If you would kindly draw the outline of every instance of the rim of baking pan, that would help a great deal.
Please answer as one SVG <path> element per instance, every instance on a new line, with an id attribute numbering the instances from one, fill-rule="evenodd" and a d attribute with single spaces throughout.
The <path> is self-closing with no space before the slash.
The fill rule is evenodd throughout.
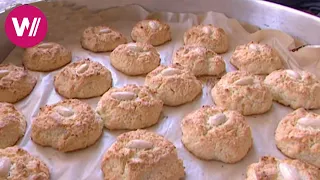
<path id="1" fill-rule="evenodd" d="M 280 8 L 286 11 L 287 11 L 307 17 L 319 22 L 320 24 L 320 18 L 314 15 L 289 7 L 279 4 L 272 2 L 260 0 L 255 0 L 255 3 L 257 3 L 261 4 L 265 6 L 270 6 L 274 8 Z M 38 2 L 42 1 L 51 2 L 58 1 L 62 2 L 66 2 L 67 1 L 61 0 L 15 0 L 17 1 L 13 1 L 5 2 L 7 1 L 1 2 L 0 3 L 0 14 L 6 11 L 7 10 L 9 10 L 14 7 L 21 4 L 29 4 Z M 132 1 L 130 0 L 124 0 L 123 3 L 129 5 Z M 70 2 L 75 3 L 78 1 L 72 0 L 71 0 L 67 2 Z M 252 2 L 252 0 L 245 0 L 248 2 Z"/>

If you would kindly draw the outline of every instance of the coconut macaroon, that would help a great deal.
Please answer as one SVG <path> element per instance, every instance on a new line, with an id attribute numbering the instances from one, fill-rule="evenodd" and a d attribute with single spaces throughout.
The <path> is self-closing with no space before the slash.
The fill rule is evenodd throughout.
<path id="1" fill-rule="evenodd" d="M 316 109 L 320 108 L 320 83 L 314 75 L 308 72 L 304 71 L 299 72 L 292 70 L 286 69 L 288 70 L 281 70 L 275 71 L 266 77 L 264 81 L 265 84 L 271 92 L 274 100 L 286 106 L 289 106 L 294 109 L 302 108 L 309 109 Z"/>
<path id="2" fill-rule="evenodd" d="M 24 136 L 26 129 L 26 123 L 27 125 L 25 118 L 22 113 L 21 113 L 15 108 L 13 104 L 7 103 L 0 103 L 0 148 L 4 148 L 15 145 L 20 138 Z"/>
<path id="3" fill-rule="evenodd" d="M 291 158 L 295 159 L 299 159 L 314 165 L 320 168 L 320 115 L 312 112 L 309 112 L 302 108 L 300 108 L 289 114 L 281 120 L 276 131 L 275 136 L 276 144 L 280 151 Z"/>
<path id="4" fill-rule="evenodd" d="M 244 115 L 262 114 L 268 111 L 272 106 L 272 96 L 268 88 L 264 86 L 262 78 L 254 75 L 249 74 L 248 72 L 238 71 L 233 71 L 235 72 L 230 72 L 223 76 L 219 82 L 215 85 L 211 92 L 212 97 L 216 105 L 223 108 L 231 110 L 235 110 L 239 112 Z"/>
<path id="5" fill-rule="evenodd" d="M 104 122 L 105 127 L 112 130 L 123 129 L 136 129 L 145 128 L 156 124 L 159 120 L 163 107 L 163 103 L 160 99 L 156 97 L 155 91 L 150 90 L 147 86 L 139 86 L 131 84 L 120 88 L 113 88 L 104 94 L 98 103 L 96 110 L 96 112 L 100 115 Z"/>
<path id="6" fill-rule="evenodd" d="M 93 52 L 106 52 L 114 50 L 118 45 L 127 43 L 127 41 L 126 37 L 119 32 L 107 26 L 97 26 L 93 27 L 89 27 L 85 29 L 81 37 L 81 44 L 83 48 L 89 50 Z"/>
<path id="7" fill-rule="evenodd" d="M 54 78 L 54 82 L 55 90 L 62 96 L 66 98 L 90 98 L 100 96 L 108 90 L 112 85 L 112 79 L 111 72 L 105 67 L 101 64 L 97 62 L 92 61 L 89 59 L 84 59 L 72 63 L 63 68 L 60 72 L 56 74 Z"/>
<path id="8" fill-rule="evenodd" d="M 0 64 L 0 102 L 16 103 L 17 102 L 23 99 L 31 93 L 37 82 L 37 79 L 33 76 L 25 69 L 23 67 L 19 67 L 11 64 Z"/>
<path id="9" fill-rule="evenodd" d="M 139 22 L 133 27 L 131 34 L 131 36 L 132 40 L 136 42 L 148 43 L 154 46 L 157 46 L 165 43 L 171 40 L 171 36 L 170 27 L 168 24 L 161 22 L 157 20 L 143 20 Z"/>
<path id="10" fill-rule="evenodd" d="M 31 133 L 31 139 L 36 143 L 42 146 L 48 146 L 56 149 L 63 152 L 67 152 L 82 149 L 92 145 L 99 139 L 102 133 L 103 127 L 103 123 L 101 119 L 89 105 L 79 100 L 73 99 L 67 99 L 52 105 L 47 105 L 41 108 L 39 114 L 33 119 Z"/>
<path id="11" fill-rule="evenodd" d="M 26 151 L 20 148 L 15 146 L 16 147 L 9 147 L 4 149 L 0 149 L 0 179 L 3 180 L 49 180 L 50 178 L 50 173 L 48 168 L 44 162 L 43 162 L 39 159 L 31 155 Z"/>
<path id="12" fill-rule="evenodd" d="M 141 75 L 146 74 L 153 70 L 158 66 L 160 65 L 160 56 L 156 49 L 151 45 L 146 43 L 129 43 L 127 44 L 119 45 L 110 55 L 110 61 L 113 67 L 114 67 L 121 72 L 127 75 Z"/>
<path id="13" fill-rule="evenodd" d="M 225 73 L 225 63 L 222 57 L 222 56 L 217 55 L 214 51 L 208 49 L 202 46 L 192 45 L 187 45 L 182 47 L 177 50 L 173 57 L 173 63 L 176 63 L 182 65 L 182 66 L 191 70 L 195 76 L 205 76 L 209 75 L 216 76 L 221 75 L 224 71 Z"/>
<path id="14" fill-rule="evenodd" d="M 184 33 L 184 44 L 187 45 L 194 45 L 203 46 L 219 54 L 224 53 L 228 51 L 228 46 L 229 46 L 227 34 L 225 32 L 222 28 L 218 28 L 210 24 L 208 25 L 200 25 L 194 26 L 188 30 Z"/>
<path id="15" fill-rule="evenodd" d="M 283 67 L 281 58 L 280 57 L 277 51 L 270 46 L 266 44 L 261 44 L 252 42 L 244 45 L 237 46 L 230 60 L 231 64 L 233 65 L 241 71 L 246 71 L 252 74 L 259 75 L 267 75 L 276 70 L 278 70 L 282 68 Z"/>
<path id="16" fill-rule="evenodd" d="M 105 180 L 116 179 L 123 179 L 138 180 L 142 179 L 155 180 L 161 180 L 165 179 L 172 180 L 177 180 L 184 178 L 185 174 L 182 160 L 178 158 L 176 149 L 174 145 L 163 137 L 152 132 L 148 132 L 144 130 L 138 130 L 122 134 L 118 137 L 116 142 L 106 151 L 102 160 L 101 167 Z"/>
<path id="17" fill-rule="evenodd" d="M 196 78 L 190 70 L 182 67 L 183 66 L 176 64 L 172 64 L 174 65 L 166 66 L 162 65 L 157 68 L 151 72 L 147 75 L 145 81 L 145 85 L 149 86 L 153 90 L 157 91 L 158 95 L 165 105 L 172 106 L 176 106 L 184 104 L 193 101 L 202 91 L 202 86 L 200 81 L 196 79 Z"/>
<path id="18" fill-rule="evenodd" d="M 182 136 L 182 141 L 185 147 L 192 153 L 199 158 L 207 160 L 216 160 L 228 163 L 236 163 L 245 157 L 252 145 L 252 139 L 251 130 L 245 119 L 245 117 L 236 111 L 225 111 L 221 108 L 210 106 L 204 106 L 199 109 L 187 115 L 181 122 Z"/>
<path id="19" fill-rule="evenodd" d="M 48 42 L 46 43 L 42 43 L 30 48 L 26 48 L 23 55 L 23 59 L 22 61 L 24 66 L 28 69 L 34 71 L 39 71 L 43 72 L 52 71 L 60 68 L 71 62 L 72 58 L 72 54 L 70 50 L 69 50 L 63 46 L 57 43 L 52 42 Z"/>
<path id="20" fill-rule="evenodd" d="M 246 180 L 267 180 L 271 179 L 284 180 L 300 180 L 304 179 L 311 180 L 319 180 L 320 178 L 320 172 L 319 168 L 301 161 L 288 159 L 281 160 L 274 157 L 268 156 L 265 156 L 261 157 L 258 163 L 254 163 L 250 165 L 249 166 L 247 170 L 247 175 Z"/>

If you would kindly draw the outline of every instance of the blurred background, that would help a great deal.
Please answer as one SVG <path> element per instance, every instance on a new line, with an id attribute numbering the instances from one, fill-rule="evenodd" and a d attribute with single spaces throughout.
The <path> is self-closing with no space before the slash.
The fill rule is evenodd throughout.
<path id="1" fill-rule="evenodd" d="M 320 0 L 268 0 L 266 1 L 277 3 L 286 6 L 303 11 L 317 16 L 320 17 Z"/>
<path id="2" fill-rule="evenodd" d="M 303 11 L 316 16 L 320 17 L 320 0 L 264 0 L 267 1 L 272 2 L 286 6 Z M 37 1 L 41 1 L 39 0 L 0 0 L 0 13 L 2 12 L 7 8 L 17 3 L 28 3 Z M 254 0 L 256 1 L 258 0 Z"/>

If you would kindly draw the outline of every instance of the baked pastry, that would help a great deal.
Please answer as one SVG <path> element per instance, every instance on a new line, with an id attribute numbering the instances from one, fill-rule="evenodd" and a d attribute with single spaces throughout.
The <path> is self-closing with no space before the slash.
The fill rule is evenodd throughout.
<path id="1" fill-rule="evenodd" d="M 50 173 L 48 168 L 44 162 L 43 162 L 39 159 L 31 155 L 26 151 L 16 146 L 12 147 L 9 147 L 4 149 L 0 149 L 0 179 L 3 180 L 49 180 L 50 178 Z"/>
<path id="2" fill-rule="evenodd" d="M 189 151 L 200 159 L 221 161 L 227 163 L 235 163 L 244 158 L 252 146 L 252 139 L 251 130 L 244 117 L 239 113 L 235 111 L 226 111 L 221 108 L 212 106 L 202 106 L 201 108 L 189 114 L 181 121 L 182 141 L 184 145 Z"/>
<path id="3" fill-rule="evenodd" d="M 174 145 L 163 137 L 152 132 L 148 132 L 144 130 L 138 130 L 125 133 L 118 136 L 117 140 L 105 153 L 103 158 L 101 167 L 105 180 L 118 179 L 139 180 L 143 179 L 154 180 L 178 180 L 185 177 L 183 162 L 178 158 L 176 149 Z"/>
<path id="4" fill-rule="evenodd" d="M 189 45 L 181 47 L 177 50 L 173 57 L 173 63 L 176 63 L 182 65 L 182 66 L 191 70 L 195 76 L 203 76 L 210 75 L 214 76 L 221 75 L 224 71 L 225 73 L 225 63 L 222 57 L 222 56 L 217 55 L 214 51 L 208 49 L 202 46 Z"/>
<path id="5" fill-rule="evenodd" d="M 252 42 L 244 45 L 237 46 L 230 60 L 231 64 L 233 65 L 241 71 L 246 71 L 252 74 L 259 75 L 267 75 L 276 70 L 278 70 L 282 68 L 283 67 L 281 59 L 277 51 L 270 46 L 266 44 L 261 44 Z"/>
<path id="6" fill-rule="evenodd" d="M 265 84 L 273 95 L 273 99 L 278 102 L 286 106 L 289 106 L 294 109 L 302 108 L 309 109 L 316 109 L 320 108 L 320 83 L 314 75 L 308 72 L 304 71 L 298 72 L 287 69 L 289 70 L 281 70 L 275 71 L 268 75 L 264 81 Z"/>
<path id="7" fill-rule="evenodd" d="M 196 78 L 191 71 L 177 64 L 172 64 L 174 65 L 166 66 L 162 65 L 157 68 L 151 72 L 147 75 L 145 81 L 145 85 L 149 86 L 153 90 L 157 91 L 158 95 L 165 105 L 172 106 L 176 106 L 184 104 L 193 101 L 202 91 L 202 86 L 200 81 L 196 79 Z"/>
<path id="8" fill-rule="evenodd" d="M 52 105 L 47 105 L 41 108 L 39 114 L 33 119 L 31 133 L 31 139 L 36 143 L 42 146 L 47 146 L 52 147 L 58 150 L 63 152 L 67 152 L 85 148 L 90 146 L 94 144 L 100 137 L 102 133 L 103 127 L 103 123 L 101 119 L 88 104 L 75 99 L 67 99 Z"/>
<path id="9" fill-rule="evenodd" d="M 163 102 L 156 96 L 155 92 L 151 90 L 145 86 L 139 86 L 132 84 L 125 86 L 121 88 L 113 88 L 104 94 L 98 103 L 96 111 L 101 117 L 104 122 L 106 128 L 113 130 L 120 129 L 139 129 L 148 127 L 153 125 L 157 123 L 160 117 L 163 107 Z"/>
<path id="10" fill-rule="evenodd" d="M 89 59 L 84 59 L 72 63 L 63 68 L 60 72 L 55 75 L 54 80 L 54 85 L 57 92 L 61 95 L 66 98 L 90 98 L 100 96 L 108 90 L 112 85 L 112 81 L 111 72 L 105 67 L 101 64 L 97 62 L 92 61 Z"/>
<path id="11" fill-rule="evenodd" d="M 89 50 L 93 52 L 106 52 L 114 50 L 118 45 L 127 43 L 127 41 L 126 37 L 119 32 L 107 26 L 98 26 L 94 27 L 89 27 L 85 29 L 83 33 L 80 41 L 83 48 Z"/>
<path id="12" fill-rule="evenodd" d="M 228 51 L 228 46 L 229 46 L 227 34 L 225 32 L 222 28 L 218 28 L 210 24 L 208 25 L 200 25 L 194 26 L 188 30 L 184 33 L 184 44 L 187 45 L 192 45 L 203 46 L 219 54 L 224 53 Z"/>
<path id="13" fill-rule="evenodd" d="M 23 99 L 31 93 L 37 82 L 36 78 L 32 76 L 29 72 L 22 67 L 20 67 L 10 64 L 0 64 L 0 102 L 4 102 L 15 103 Z"/>
<path id="14" fill-rule="evenodd" d="M 22 113 L 21 113 L 15 108 L 13 104 L 7 103 L 0 103 L 0 148 L 4 148 L 15 145 L 20 138 L 24 136 L 26 129 L 26 122 L 25 118 Z"/>
<path id="15" fill-rule="evenodd" d="M 151 45 L 150 44 L 142 43 L 130 43 L 126 44 L 120 45 L 110 54 L 110 61 L 113 67 L 114 67 L 118 70 L 127 75 L 141 75 L 146 74 L 153 70 L 158 66 L 160 65 L 160 56 L 156 49 Z"/>
<path id="16" fill-rule="evenodd" d="M 131 33 L 131 37 L 133 41 L 138 42 L 148 43 L 154 46 L 157 46 L 165 43 L 171 40 L 171 36 L 170 27 L 169 25 L 164 23 L 157 20 L 142 20 L 135 25 Z"/>
<path id="17" fill-rule="evenodd" d="M 300 180 L 304 179 L 313 180 L 319 180 L 320 178 L 320 170 L 314 166 L 303 162 L 298 160 L 294 160 L 288 159 L 281 160 L 274 157 L 268 156 L 263 156 L 265 157 L 261 157 L 259 162 L 257 163 L 250 164 L 247 170 L 247 175 L 246 180 L 269 180 L 273 179 L 282 180 Z"/>
<path id="18" fill-rule="evenodd" d="M 23 55 L 23 65 L 28 69 L 34 71 L 39 71 L 43 72 L 52 71 L 58 69 L 71 62 L 72 58 L 72 54 L 70 50 L 69 50 L 63 46 L 57 43 L 52 42 L 48 42 L 46 43 L 42 43 L 33 47 L 29 48 L 26 48 Z"/>
<path id="19" fill-rule="evenodd" d="M 291 158 L 295 159 L 299 159 L 314 165 L 320 168 L 320 115 L 312 112 L 309 112 L 302 108 L 300 108 L 289 114 L 281 120 L 277 128 L 275 135 L 276 144 L 280 151 Z"/>
<path id="20" fill-rule="evenodd" d="M 211 92 L 212 97 L 216 105 L 223 108 L 230 110 L 235 110 L 239 112 L 244 115 L 261 114 L 267 112 L 271 108 L 272 104 L 272 96 L 267 87 L 264 86 L 262 78 L 258 76 L 249 74 L 248 72 L 240 71 L 233 71 L 235 72 L 230 72 L 223 76 L 219 82 L 215 85 Z"/>

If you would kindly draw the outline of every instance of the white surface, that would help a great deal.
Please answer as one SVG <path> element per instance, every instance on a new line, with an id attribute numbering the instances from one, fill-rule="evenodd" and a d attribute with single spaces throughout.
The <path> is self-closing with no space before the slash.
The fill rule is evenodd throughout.
<path id="1" fill-rule="evenodd" d="M 74 12 L 67 8 L 48 7 L 52 4 L 41 4 L 49 20 L 49 32 L 46 40 L 60 42 L 73 50 L 73 62 L 83 58 L 89 58 L 94 61 L 98 61 L 112 71 L 113 86 L 120 87 L 126 84 L 133 83 L 142 85 L 145 77 L 129 77 L 115 70 L 110 64 L 109 53 L 93 53 L 82 49 L 79 42 L 81 33 L 86 26 L 93 25 L 106 24 L 124 33 L 130 40 L 130 31 L 136 22 L 150 16 L 159 18 L 164 21 L 168 22 L 172 30 L 172 41 L 156 48 L 161 55 L 161 64 L 170 64 L 172 55 L 177 49 L 183 45 L 183 33 L 193 25 L 201 23 L 207 24 L 211 23 L 224 29 L 228 34 L 230 41 L 230 50 L 223 56 L 227 66 L 227 72 L 235 69 L 228 63 L 232 52 L 237 45 L 254 40 L 261 40 L 270 43 L 281 52 L 287 67 L 300 70 L 304 67 L 297 67 L 299 63 L 293 60 L 291 55 L 286 49 L 290 47 L 294 47 L 292 38 L 278 31 L 261 31 L 251 35 L 244 30 L 237 21 L 227 18 L 222 14 L 211 12 L 199 15 L 183 13 L 160 13 L 152 14 L 137 6 L 126 7 L 91 13 L 84 8 Z M 275 148 L 274 133 L 279 121 L 293 109 L 274 103 L 272 109 L 265 114 L 247 117 L 248 122 L 252 128 L 254 143 L 253 147 L 248 154 L 241 162 L 234 164 L 226 164 L 215 161 L 203 161 L 196 158 L 185 149 L 181 142 L 180 120 L 191 111 L 198 109 L 203 105 L 213 105 L 210 94 L 211 87 L 205 84 L 202 95 L 193 102 L 179 107 L 165 107 L 162 118 L 158 124 L 148 129 L 162 135 L 173 143 L 177 148 L 179 157 L 183 160 L 186 172 L 186 180 L 203 179 L 225 179 L 236 180 L 245 178 L 246 169 L 249 164 L 257 162 L 260 156 L 267 155 L 272 155 L 280 158 L 285 157 Z M 124 131 L 110 131 L 105 129 L 101 138 L 96 144 L 86 149 L 70 153 L 62 153 L 50 148 L 44 148 L 33 143 L 30 138 L 30 126 L 33 118 L 38 112 L 40 107 L 49 104 L 55 103 L 62 99 L 55 91 L 52 82 L 57 71 L 50 73 L 34 73 L 38 78 L 38 83 L 31 95 L 15 105 L 25 114 L 28 122 L 28 127 L 25 137 L 18 145 L 28 150 L 32 154 L 38 156 L 47 164 L 50 169 L 53 180 L 57 179 L 66 180 L 72 179 L 83 180 L 89 180 L 102 179 L 102 174 L 100 168 L 102 155 L 114 141 L 116 137 Z M 16 47 L 4 62 L 21 65 L 22 49 Z M 84 100 L 95 108 L 99 98 Z M 320 69 L 311 69 L 315 71 Z"/>

